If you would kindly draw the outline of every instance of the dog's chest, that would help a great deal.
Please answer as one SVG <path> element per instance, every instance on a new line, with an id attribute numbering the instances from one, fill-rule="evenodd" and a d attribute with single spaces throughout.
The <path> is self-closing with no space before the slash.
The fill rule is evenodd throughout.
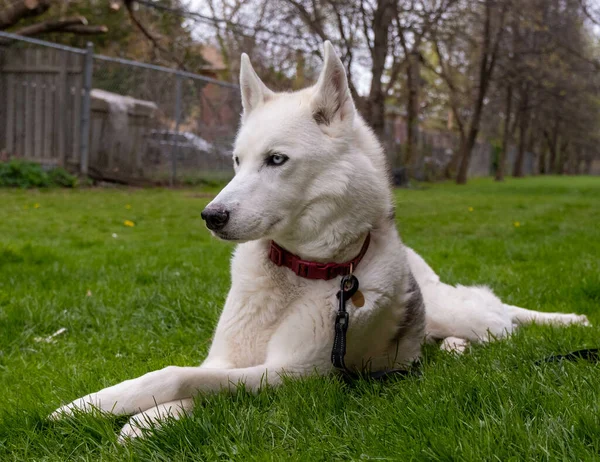
<path id="1" fill-rule="evenodd" d="M 304 300 L 310 297 L 309 289 L 301 284 L 290 284 L 286 277 L 285 268 L 275 268 L 249 264 L 247 259 L 240 261 L 241 255 L 237 254 L 232 265 L 238 269 L 233 275 L 231 289 L 217 329 L 217 335 L 223 339 L 228 346 L 229 357 L 233 359 L 236 367 L 246 367 L 262 363 L 265 359 L 270 341 L 281 324 L 290 314 L 290 308 L 300 300 Z"/>

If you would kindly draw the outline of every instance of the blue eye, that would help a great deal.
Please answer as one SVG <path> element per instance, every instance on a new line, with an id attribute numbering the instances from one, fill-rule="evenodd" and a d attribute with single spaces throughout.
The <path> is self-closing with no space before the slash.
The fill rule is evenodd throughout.
<path id="1" fill-rule="evenodd" d="M 273 153 L 268 156 L 266 160 L 266 164 L 270 166 L 279 166 L 285 163 L 289 158 L 286 156 L 282 154 L 278 153 Z"/>

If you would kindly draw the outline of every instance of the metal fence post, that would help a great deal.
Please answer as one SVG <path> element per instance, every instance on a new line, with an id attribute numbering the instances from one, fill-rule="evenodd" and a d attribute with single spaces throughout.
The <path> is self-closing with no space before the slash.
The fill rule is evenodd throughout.
<path id="1" fill-rule="evenodd" d="M 176 183 L 177 167 L 178 143 L 177 138 L 177 134 L 179 131 L 181 119 L 182 91 L 182 76 L 179 72 L 176 75 L 176 90 L 175 111 L 174 115 L 175 123 L 175 131 L 174 142 L 171 147 L 171 170 L 170 185 L 172 186 Z"/>
<path id="2" fill-rule="evenodd" d="M 88 42 L 87 44 L 84 64 L 82 105 L 81 120 L 81 141 L 80 164 L 80 172 L 83 176 L 88 174 L 89 143 L 90 133 L 91 107 L 91 94 L 92 86 L 93 64 L 93 46 L 92 42 Z"/>

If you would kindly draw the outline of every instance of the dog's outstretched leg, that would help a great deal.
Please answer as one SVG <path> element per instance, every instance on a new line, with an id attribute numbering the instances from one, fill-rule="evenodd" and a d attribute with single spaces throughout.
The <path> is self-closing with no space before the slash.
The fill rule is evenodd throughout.
<path id="1" fill-rule="evenodd" d="M 250 390 L 254 391 L 265 385 L 278 385 L 281 381 L 283 375 L 301 376 L 310 373 L 313 369 L 293 367 L 284 367 L 277 365 L 261 365 L 247 368 L 225 369 L 212 369 L 200 367 L 184 367 L 170 366 L 163 369 L 151 372 L 135 379 L 125 381 L 119 384 L 85 396 L 57 409 L 50 417 L 55 419 L 70 414 L 76 409 L 87 411 L 95 408 L 105 412 L 116 414 L 130 414 L 142 412 L 161 404 L 187 399 L 194 396 L 200 392 L 215 392 L 225 389 L 233 390 L 239 384 L 244 384 Z"/>
<path id="2" fill-rule="evenodd" d="M 158 405 L 143 412 L 137 414 L 130 418 L 127 424 L 121 429 L 118 441 L 123 444 L 129 439 L 139 437 L 143 437 L 144 435 L 142 430 L 160 426 L 160 422 L 168 418 L 177 419 L 187 414 L 194 406 L 194 398 L 188 398 L 186 399 L 178 400 Z"/>
<path id="3" fill-rule="evenodd" d="M 584 315 L 557 313 L 552 313 L 540 312 L 526 309 L 515 306 L 504 304 L 505 307 L 508 311 L 513 323 L 519 325 L 533 323 L 558 325 L 579 324 L 587 326 L 590 325 L 588 318 Z"/>

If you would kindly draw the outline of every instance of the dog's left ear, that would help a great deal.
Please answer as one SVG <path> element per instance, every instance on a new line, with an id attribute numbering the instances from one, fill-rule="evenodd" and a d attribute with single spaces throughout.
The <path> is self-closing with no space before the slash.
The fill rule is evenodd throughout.
<path id="1" fill-rule="evenodd" d="M 254 70 L 247 54 L 243 53 L 241 57 L 240 76 L 240 87 L 242 99 L 243 114 L 242 119 L 243 121 L 250 113 L 250 112 L 273 96 L 274 93 L 269 89 L 266 86 L 259 77 Z"/>
<path id="2" fill-rule="evenodd" d="M 349 91 L 347 76 L 342 62 L 336 54 L 334 49 L 330 41 L 325 41 L 324 46 L 324 65 L 318 80 L 315 86 L 315 91 L 311 101 L 314 120 L 320 125 L 324 125 L 328 126 L 335 122 L 351 123 L 353 119 L 355 110 L 353 101 Z"/>

